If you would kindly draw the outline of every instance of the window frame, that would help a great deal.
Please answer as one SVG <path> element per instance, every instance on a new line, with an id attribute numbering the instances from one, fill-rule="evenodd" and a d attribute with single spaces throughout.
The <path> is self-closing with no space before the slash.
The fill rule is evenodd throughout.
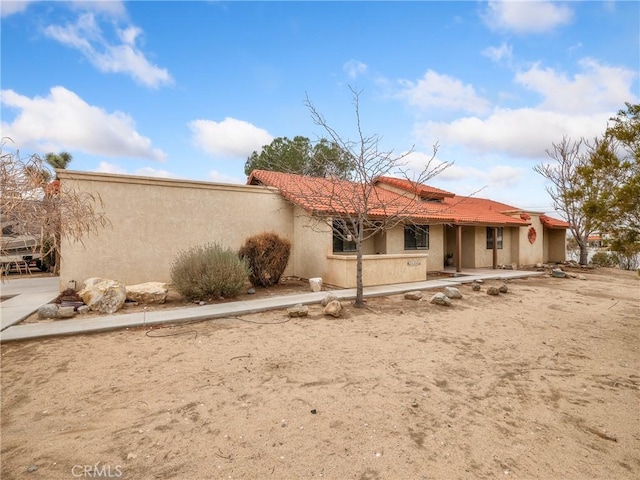
<path id="1" fill-rule="evenodd" d="M 430 236 L 429 225 L 406 224 L 404 227 L 404 251 L 423 250 L 429 250 L 430 242 Z M 419 236 L 423 236 L 424 239 L 423 243 L 418 241 Z M 411 239 L 413 239 L 415 243 L 411 244 Z"/>
<path id="2" fill-rule="evenodd" d="M 486 227 L 486 250 L 493 250 L 493 243 L 494 239 L 493 236 L 494 228 L 498 229 L 497 230 L 497 245 L 496 249 L 503 249 L 504 239 L 504 227 Z"/>
<path id="3" fill-rule="evenodd" d="M 342 219 L 334 219 L 332 222 L 332 253 L 349 253 L 356 252 L 356 246 L 355 241 L 348 241 L 342 238 L 341 235 L 345 236 L 348 235 L 347 230 L 348 231 L 345 224 L 346 220 Z"/>

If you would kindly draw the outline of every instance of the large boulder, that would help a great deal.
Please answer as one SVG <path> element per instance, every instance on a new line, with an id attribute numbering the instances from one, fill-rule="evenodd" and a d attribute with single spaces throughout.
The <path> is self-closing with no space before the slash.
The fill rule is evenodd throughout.
<path id="1" fill-rule="evenodd" d="M 444 293 L 438 292 L 431 297 L 430 302 L 430 303 L 438 305 L 446 306 L 450 306 L 451 305 L 451 301 L 449 297 L 447 297 Z"/>
<path id="2" fill-rule="evenodd" d="M 461 299 L 463 296 L 459 289 L 454 287 L 445 287 L 444 289 L 444 293 L 448 298 L 453 299 Z"/>
<path id="3" fill-rule="evenodd" d="M 113 314 L 124 306 L 127 296 L 125 285 L 121 282 L 114 280 L 104 279 L 95 277 L 85 280 L 85 287 L 78 293 L 87 306 L 93 311 L 105 314 Z"/>
<path id="4" fill-rule="evenodd" d="M 141 304 L 161 304 L 165 303 L 168 294 L 168 290 L 165 284 L 160 282 L 149 282 L 141 284 L 126 286 L 126 298 L 128 301 L 137 302 Z"/>
<path id="5" fill-rule="evenodd" d="M 341 316 L 342 308 L 340 301 L 336 300 L 334 300 L 327 304 L 323 310 L 323 314 L 325 315 L 329 315 L 334 317 L 337 318 Z"/>

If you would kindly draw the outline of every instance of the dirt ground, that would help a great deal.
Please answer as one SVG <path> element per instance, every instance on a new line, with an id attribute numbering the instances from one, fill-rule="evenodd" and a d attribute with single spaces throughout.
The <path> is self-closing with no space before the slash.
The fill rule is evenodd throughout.
<path id="1" fill-rule="evenodd" d="M 448 308 L 396 296 L 371 299 L 363 311 L 347 305 L 343 319 L 324 318 L 320 306 L 312 306 L 308 318 L 290 319 L 280 311 L 151 330 L 139 329 L 1 345 L 1 478 L 10 479 L 126 478 L 131 479 L 433 479 L 506 478 L 529 479 L 636 479 L 640 477 L 640 277 L 634 272 L 600 269 L 583 273 L 587 279 L 531 278 L 509 282 L 509 292 L 496 297 L 486 295 L 487 281 L 477 293 L 467 285 L 461 287 L 464 297 Z"/>

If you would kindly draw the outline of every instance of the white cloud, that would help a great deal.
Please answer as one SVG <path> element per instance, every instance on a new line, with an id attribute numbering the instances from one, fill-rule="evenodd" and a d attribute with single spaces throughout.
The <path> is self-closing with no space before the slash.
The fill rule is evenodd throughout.
<path id="1" fill-rule="evenodd" d="M 209 180 L 213 182 L 219 183 L 232 184 L 246 184 L 246 178 L 244 177 L 241 178 L 226 174 L 215 170 L 211 170 L 208 175 Z"/>
<path id="2" fill-rule="evenodd" d="M 581 72 L 576 74 L 571 78 L 550 68 L 545 68 L 535 65 L 527 71 L 516 74 L 515 81 L 526 88 L 540 94 L 545 99 L 539 108 L 553 111 L 584 114 L 585 113 L 615 110 L 621 107 L 625 101 L 631 101 L 635 97 L 631 88 L 633 81 L 638 73 L 622 67 L 611 67 L 603 65 L 592 59 L 586 58 L 580 61 Z"/>
<path id="3" fill-rule="evenodd" d="M 416 137 L 421 138 L 437 139 L 442 144 L 458 144 L 481 153 L 502 152 L 517 156 L 535 158 L 546 155 L 545 150 L 551 147 L 552 142 L 557 142 L 564 134 L 576 139 L 583 137 L 589 138 L 603 133 L 606 126 L 606 121 L 613 112 L 595 114 L 575 115 L 525 108 L 527 109 L 496 109 L 488 118 L 470 117 L 461 118 L 449 123 L 443 122 L 429 122 L 416 126 Z"/>
<path id="4" fill-rule="evenodd" d="M 78 50 L 100 71 L 110 73 L 123 73 L 131 76 L 138 82 L 143 85 L 156 88 L 163 85 L 169 85 L 173 83 L 173 79 L 167 69 L 158 67 L 149 62 L 144 53 L 135 46 L 138 38 L 143 31 L 132 25 L 115 31 L 120 43 L 114 43 L 107 40 L 96 20 L 94 13 L 83 13 L 74 24 L 62 25 L 50 25 L 43 30 L 47 36 L 65 45 Z"/>
<path id="5" fill-rule="evenodd" d="M 405 80 L 400 81 L 403 89 L 397 96 L 406 100 L 411 105 L 425 110 L 436 108 L 459 111 L 466 111 L 480 114 L 489 108 L 489 102 L 478 95 L 472 85 L 464 84 L 459 80 L 452 77 L 428 70 L 423 77 L 415 83 Z"/>
<path id="6" fill-rule="evenodd" d="M 510 62 L 512 58 L 513 52 L 512 46 L 507 44 L 503 42 L 499 47 L 488 47 L 484 50 L 483 50 L 482 54 L 490 59 L 495 62 L 499 62 L 503 60 Z"/>
<path id="7" fill-rule="evenodd" d="M 26 10 L 30 3 L 32 3 L 36 0 L 22 0 L 18 1 L 2 0 L 0 3 L 0 17 L 4 18 L 14 14 L 23 12 Z"/>
<path id="8" fill-rule="evenodd" d="M 559 26 L 570 23 L 573 18 L 573 11 L 568 5 L 555 2 L 541 0 L 537 1 L 489 1 L 487 7 L 482 16 L 485 22 L 491 29 L 512 31 L 519 34 L 548 32 Z"/>
<path id="9" fill-rule="evenodd" d="M 98 107 L 90 105 L 77 95 L 63 87 L 59 86 L 52 88 L 48 96 L 30 98 L 19 94 L 11 90 L 1 90 L 0 95 L 0 102 L 7 107 L 19 111 L 12 123 L 2 122 L 2 135 L 11 137 L 15 143 L 24 147 L 30 146 L 40 151 L 74 150 L 113 157 L 128 156 L 163 161 L 166 156 L 161 150 L 153 148 L 150 139 L 139 134 L 136 130 L 134 121 L 127 115 L 121 112 L 109 113 Z"/>
<path id="10" fill-rule="evenodd" d="M 220 122 L 201 119 L 192 121 L 188 124 L 193 133 L 193 141 L 199 148 L 212 155 L 219 156 L 248 157 L 253 151 L 260 150 L 262 146 L 269 144 L 274 138 L 265 130 L 257 127 L 247 122 L 228 117 Z"/>
<path id="11" fill-rule="evenodd" d="M 166 170 L 157 169 L 150 167 L 143 167 L 130 172 L 118 165 L 112 163 L 101 161 L 98 167 L 95 171 L 97 172 L 124 175 L 131 175 L 152 177 L 165 178 L 180 178 L 180 177 Z"/>
<path id="12" fill-rule="evenodd" d="M 351 79 L 354 79 L 361 75 L 366 73 L 368 68 L 366 64 L 362 62 L 353 59 L 343 64 L 343 69 Z"/>

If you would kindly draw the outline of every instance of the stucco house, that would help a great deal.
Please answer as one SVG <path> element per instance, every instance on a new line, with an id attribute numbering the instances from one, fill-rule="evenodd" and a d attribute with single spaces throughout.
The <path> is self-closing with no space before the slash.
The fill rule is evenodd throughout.
<path id="1" fill-rule="evenodd" d="M 251 173 L 246 185 L 237 185 L 62 170 L 58 172 L 63 185 L 97 195 L 102 201 L 102 209 L 112 224 L 95 236 L 87 237 L 81 245 L 62 239 L 60 283 L 63 289 L 71 279 L 80 283 L 93 276 L 116 279 L 131 284 L 149 281 L 170 281 L 171 262 L 179 251 L 191 246 L 216 241 L 237 250 L 248 236 L 265 231 L 274 231 L 292 241 L 292 252 L 285 274 L 305 278 L 322 277 L 325 283 L 341 287 L 355 287 L 356 258 L 350 243 L 335 237 L 330 221 L 318 222 L 316 216 L 330 203 L 335 213 L 342 204 L 345 215 L 353 198 L 354 183 L 258 170 Z M 539 262 L 560 262 L 565 260 L 566 222 L 483 198 L 460 196 L 450 192 L 392 177 L 378 177 L 374 187 L 379 209 L 370 211 L 371 215 L 392 215 L 398 208 L 411 217 L 389 230 L 377 234 L 363 245 L 364 285 L 372 285 L 425 280 L 428 272 L 443 270 L 448 252 L 452 254 L 457 270 L 495 267 L 500 264 L 532 265 Z"/>

